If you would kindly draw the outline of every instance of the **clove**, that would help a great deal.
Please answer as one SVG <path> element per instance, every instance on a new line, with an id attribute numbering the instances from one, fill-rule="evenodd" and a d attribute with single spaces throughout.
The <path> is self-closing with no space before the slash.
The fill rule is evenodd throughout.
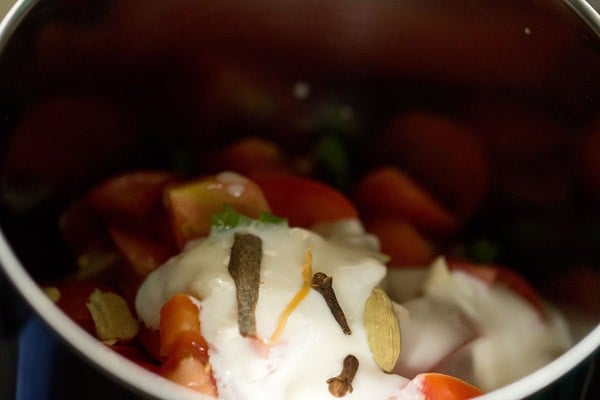
<path id="1" fill-rule="evenodd" d="M 238 308 L 238 321 L 240 334 L 244 337 L 256 338 L 256 325 L 255 310 L 258 298 L 260 278 L 260 266 L 262 258 L 262 241 L 260 237 L 252 234 L 236 233 L 234 237 L 234 242 L 232 247 L 228 267 L 229 272 L 235 282 Z"/>
<path id="2" fill-rule="evenodd" d="M 333 278 L 321 272 L 316 272 L 312 278 L 312 287 L 324 297 L 326 303 L 334 317 L 346 335 L 351 335 L 351 330 L 348 324 L 344 313 L 339 304 L 332 286 L 332 282 Z"/>
<path id="3" fill-rule="evenodd" d="M 327 380 L 329 392 L 336 397 L 341 397 L 353 392 L 352 382 L 358 369 L 359 363 L 358 359 L 353 355 L 350 354 L 345 357 L 342 370 L 340 374 Z"/>

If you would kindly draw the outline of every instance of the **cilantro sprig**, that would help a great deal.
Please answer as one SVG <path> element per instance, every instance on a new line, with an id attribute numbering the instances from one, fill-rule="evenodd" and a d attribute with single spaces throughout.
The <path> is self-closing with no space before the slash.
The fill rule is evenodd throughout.
<path id="1" fill-rule="evenodd" d="M 248 226 L 254 223 L 269 225 L 283 225 L 287 226 L 287 219 L 274 215 L 268 212 L 262 212 L 257 219 L 253 219 L 236 211 L 230 204 L 224 204 L 222 211 L 212 215 L 211 220 L 211 231 L 225 231 L 233 229 L 240 226 Z"/>

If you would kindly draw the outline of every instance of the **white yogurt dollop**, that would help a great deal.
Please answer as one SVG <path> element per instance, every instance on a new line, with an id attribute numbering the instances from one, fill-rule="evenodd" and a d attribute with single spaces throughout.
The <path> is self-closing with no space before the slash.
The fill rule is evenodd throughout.
<path id="1" fill-rule="evenodd" d="M 356 219 L 315 227 L 321 235 L 309 230 L 276 225 L 256 224 L 212 234 L 208 238 L 191 242 L 183 252 L 152 273 L 140 288 L 136 301 L 137 313 L 147 326 L 158 329 L 160 308 L 175 294 L 186 293 L 198 299 L 201 309 L 202 334 L 210 345 L 209 355 L 220 398 L 224 400 L 306 400 L 332 399 L 326 380 L 340 374 L 344 358 L 350 353 L 359 359 L 359 368 L 352 383 L 353 391 L 343 398 L 381 400 L 422 399 L 417 380 L 406 386 L 417 373 L 434 371 L 455 375 L 487 391 L 517 379 L 547 363 L 571 345 L 568 327 L 558 313 L 549 310 L 546 319 L 540 317 L 531 305 L 510 290 L 499 285 L 489 286 L 461 271 L 449 271 L 443 259 L 437 260 L 430 270 L 396 270 L 382 282 L 387 270 L 376 238 L 367 234 Z M 321 272 L 333 277 L 334 291 L 353 333 L 346 336 L 333 317 L 321 294 L 312 289 L 291 314 L 280 338 L 275 343 L 261 345 L 255 340 L 242 337 L 239 333 L 235 284 L 228 271 L 229 256 L 236 232 L 252 233 L 262 239 L 263 258 L 261 263 L 259 296 L 256 311 L 257 335 L 267 343 L 276 329 L 280 315 L 303 285 L 302 268 L 308 248 L 313 254 L 312 273 Z M 375 287 L 382 283 L 391 296 L 402 302 L 395 305 L 399 317 L 402 336 L 402 351 L 394 374 L 386 374 L 375 363 L 368 346 L 363 317 L 365 301 Z"/>
<path id="2" fill-rule="evenodd" d="M 353 392 L 344 397 L 350 399 L 396 399 L 408 380 L 398 375 L 386 374 L 376 365 L 370 352 L 363 324 L 364 305 L 367 298 L 385 275 L 386 267 L 373 256 L 373 251 L 358 245 L 350 246 L 343 240 L 328 240 L 308 230 L 278 226 L 253 225 L 215 234 L 207 238 L 190 244 L 182 254 L 174 258 L 150 275 L 139 290 L 136 302 L 137 313 L 149 327 L 158 328 L 160 308 L 175 294 L 183 292 L 200 299 L 202 333 L 210 346 L 209 355 L 220 398 L 229 400 L 276 399 L 300 400 L 311 399 L 332 399 L 326 381 L 340 373 L 345 355 L 352 354 L 359 359 L 359 369 L 352 383 Z M 332 277 L 335 294 L 352 331 L 352 335 L 345 335 L 333 317 L 321 294 L 312 289 L 290 316 L 279 341 L 268 346 L 257 346 L 256 341 L 242 337 L 239 333 L 235 284 L 228 271 L 229 256 L 235 232 L 249 232 L 262 238 L 263 254 L 260 276 L 260 287 L 256 313 L 257 333 L 259 338 L 268 340 L 275 330 L 280 315 L 302 285 L 302 267 L 308 247 L 313 254 L 312 273 L 322 272 Z"/>
<path id="3" fill-rule="evenodd" d="M 419 295 L 403 302 L 404 312 L 399 312 L 403 349 L 394 372 L 410 377 L 423 372 L 434 371 L 456 376 L 473 384 L 485 391 L 490 391 L 512 382 L 532 372 L 548 363 L 568 349 L 573 343 L 567 323 L 560 313 L 547 305 L 543 316 L 521 296 L 501 284 L 489 285 L 465 272 L 449 270 L 443 258 L 434 261 L 430 270 L 423 275 L 424 279 L 416 286 L 421 288 Z M 414 272 L 399 270 L 394 272 L 396 281 L 406 274 L 407 279 L 414 279 Z"/>

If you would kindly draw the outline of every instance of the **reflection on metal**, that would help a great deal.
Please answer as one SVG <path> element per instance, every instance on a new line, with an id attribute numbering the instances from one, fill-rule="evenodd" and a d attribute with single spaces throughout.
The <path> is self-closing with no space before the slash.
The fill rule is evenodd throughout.
<path id="1" fill-rule="evenodd" d="M 34 5 L 38 3 L 38 0 L 17 0 L 17 1 L 8 12 L 5 17 L 0 23 L 0 52 L 2 52 L 12 34 L 25 16 L 27 15 Z"/>
<path id="2" fill-rule="evenodd" d="M 591 29 L 600 37 L 600 15 L 598 11 L 600 8 L 600 1 L 596 0 L 564 0 L 565 3 L 586 22 Z"/>

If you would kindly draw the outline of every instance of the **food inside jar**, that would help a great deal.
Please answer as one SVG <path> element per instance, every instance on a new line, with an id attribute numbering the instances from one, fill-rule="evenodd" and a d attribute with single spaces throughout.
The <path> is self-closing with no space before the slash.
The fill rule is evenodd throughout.
<path id="1" fill-rule="evenodd" d="M 100 184 L 76 202 L 64 215 L 62 229 L 77 260 L 89 260 L 79 266 L 80 284 L 101 283 L 121 295 L 138 324 L 133 335 L 105 340 L 106 344 L 141 365 L 178 384 L 219 399 L 327 399 L 344 396 L 379 399 L 432 399 L 443 391 L 452 399 L 468 399 L 513 381 L 550 362 L 573 344 L 566 320 L 517 273 L 502 266 L 474 262 L 447 248 L 428 246 L 428 257 L 418 264 L 408 265 L 404 258 L 386 254 L 389 238 L 398 235 L 400 242 L 407 241 L 406 225 L 425 243 L 457 233 L 461 218 L 452 214 L 411 177 L 393 167 L 374 171 L 357 184 L 354 199 L 326 184 L 289 169 L 246 171 L 246 176 L 230 171 L 190 178 L 154 171 L 128 172 Z M 56 304 L 92 302 L 84 296 L 61 298 Z M 378 236 L 366 230 L 362 215 L 370 222 Z M 84 273 L 93 257 L 101 258 L 93 269 Z M 404 251 L 422 251 L 409 240 Z M 83 226 L 88 235 L 76 234 Z M 392 222 L 382 231 L 376 227 Z"/>
<path id="2" fill-rule="evenodd" d="M 165 378 L 205 394 L 225 398 L 258 397 L 249 389 L 267 370 L 242 366 L 262 363 L 272 376 L 269 398 L 292 398 L 313 389 L 308 398 L 343 396 L 358 398 L 430 397 L 447 390 L 461 398 L 502 386 L 547 363 L 597 325 L 600 308 L 599 256 L 600 134 L 597 38 L 557 4 L 533 1 L 352 2 L 335 0 L 240 2 L 172 0 L 72 1 L 45 2 L 16 35 L 5 55 L 1 80 L 4 142 L 0 186 L 2 229 L 30 274 L 40 280 L 50 298 L 86 331 L 123 356 Z M 567 315 L 591 317 L 589 324 L 576 333 L 544 299 L 548 295 L 573 307 Z M 170 273 L 208 248 L 217 261 L 185 277 Z M 55 220 L 65 210 L 59 222 L 64 242 L 56 240 Z M 231 346 L 218 333 L 220 329 L 231 333 Z M 217 294 L 227 298 L 209 308 Z M 288 254 L 276 269 L 272 262 Z M 162 288 L 148 295 L 151 285 Z"/>

